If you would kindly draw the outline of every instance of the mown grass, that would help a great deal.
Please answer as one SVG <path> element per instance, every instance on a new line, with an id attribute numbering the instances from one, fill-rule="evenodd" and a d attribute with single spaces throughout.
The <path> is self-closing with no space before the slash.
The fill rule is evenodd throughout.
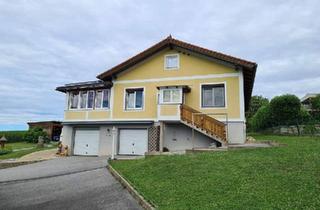
<path id="1" fill-rule="evenodd" d="M 113 161 L 109 163 L 118 171 L 149 201 L 161 209 L 320 209 L 320 137 L 299 137 L 269 136 L 255 135 L 258 140 L 270 140 L 285 144 L 288 146 L 268 148 L 233 150 L 225 152 L 205 153 L 188 155 L 160 156 L 137 160 L 123 161 Z"/>
<path id="2" fill-rule="evenodd" d="M 17 142 L 13 143 L 9 143 L 5 144 L 5 150 L 6 148 L 10 148 L 13 150 L 21 150 L 19 151 L 14 151 L 10 153 L 2 155 L 0 155 L 0 160 L 15 158 L 19 158 L 30 153 L 43 150 L 52 149 L 56 147 L 56 145 L 54 144 L 45 144 L 47 145 L 43 148 L 38 148 L 36 147 L 37 145 L 33 143 L 23 142 Z M 47 146 L 51 145 L 50 146 L 50 147 Z M 24 149 L 26 150 L 23 150 Z"/>

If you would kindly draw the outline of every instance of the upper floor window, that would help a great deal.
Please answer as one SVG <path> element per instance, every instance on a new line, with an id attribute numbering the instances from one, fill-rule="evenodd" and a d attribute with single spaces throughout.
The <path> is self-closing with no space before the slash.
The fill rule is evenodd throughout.
<path id="1" fill-rule="evenodd" d="M 94 105 L 94 101 L 95 91 L 88 91 L 88 97 L 87 108 L 92 109 Z"/>
<path id="2" fill-rule="evenodd" d="M 69 108 L 72 109 L 82 109 L 105 108 L 109 108 L 110 95 L 110 91 L 109 89 L 105 89 L 103 90 L 99 90 L 93 91 L 95 90 L 85 91 L 80 91 L 70 92 L 69 97 Z"/>
<path id="3" fill-rule="evenodd" d="M 106 90 L 97 90 L 96 93 L 95 108 L 109 108 L 109 102 L 110 94 L 110 90 L 108 89 L 104 89 Z"/>
<path id="4" fill-rule="evenodd" d="M 126 89 L 125 94 L 125 109 L 129 110 L 132 109 L 142 109 L 143 107 L 143 99 L 144 101 L 143 95 L 144 89 L 142 88 L 133 88 L 131 89 Z"/>
<path id="5" fill-rule="evenodd" d="M 182 103 L 182 88 L 165 88 L 160 90 L 160 103 L 164 104 L 169 103 Z"/>
<path id="6" fill-rule="evenodd" d="M 83 109 L 87 108 L 87 95 L 88 97 L 87 91 L 81 91 L 80 94 L 80 108 Z"/>
<path id="7" fill-rule="evenodd" d="M 209 84 L 207 85 L 202 85 L 201 88 L 201 105 L 203 108 L 218 107 L 225 107 L 225 85 L 223 84 Z"/>
<path id="8" fill-rule="evenodd" d="M 69 98 L 69 108 L 72 109 L 77 109 L 78 107 L 79 96 L 79 92 L 71 92 Z"/>
<path id="9" fill-rule="evenodd" d="M 165 69 L 168 70 L 174 70 L 179 68 L 179 54 L 169 54 L 171 55 L 166 55 L 165 58 Z"/>

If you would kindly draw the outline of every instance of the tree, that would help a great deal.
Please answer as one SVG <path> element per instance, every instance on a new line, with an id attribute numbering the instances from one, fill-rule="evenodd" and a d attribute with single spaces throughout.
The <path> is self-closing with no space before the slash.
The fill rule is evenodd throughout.
<path id="1" fill-rule="evenodd" d="M 312 111 L 311 111 L 313 119 L 315 122 L 319 122 L 320 120 L 320 93 L 319 95 L 315 96 L 317 97 L 311 98 L 311 107 Z"/>
<path id="2" fill-rule="evenodd" d="M 48 137 L 46 132 L 40 127 L 35 127 L 27 131 L 24 137 L 24 140 L 31 143 L 37 143 L 38 141 L 39 136 L 41 136 L 46 140 L 48 140 Z"/>
<path id="3" fill-rule="evenodd" d="M 261 107 L 265 105 L 269 104 L 269 100 L 266 98 L 262 96 L 252 96 L 250 102 L 249 109 L 246 114 L 246 118 L 248 119 L 253 117 L 259 109 Z"/>
<path id="4" fill-rule="evenodd" d="M 320 93 L 319 95 L 315 96 L 317 97 L 311 98 L 311 106 L 313 110 L 315 110 L 319 111 L 320 109 Z"/>
<path id="5" fill-rule="evenodd" d="M 272 117 L 269 104 L 267 104 L 262 106 L 258 109 L 258 110 L 254 115 L 253 117 L 249 119 L 248 124 L 249 124 L 249 128 L 255 131 L 256 131 L 267 128 L 272 126 Z"/>
<path id="6" fill-rule="evenodd" d="M 298 97 L 294 95 L 286 94 L 287 95 L 277 96 L 272 99 L 270 103 L 270 109 L 273 120 L 273 123 L 277 125 L 296 125 L 298 130 L 299 135 L 300 133 L 300 129 L 299 125 L 305 120 L 308 118 L 308 113 L 304 110 L 302 108 L 300 101 Z"/>

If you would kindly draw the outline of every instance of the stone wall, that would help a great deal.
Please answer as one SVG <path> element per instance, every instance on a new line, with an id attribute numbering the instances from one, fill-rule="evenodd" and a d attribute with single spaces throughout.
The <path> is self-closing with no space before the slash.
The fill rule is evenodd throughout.
<path id="1" fill-rule="evenodd" d="M 267 133 L 270 133 L 282 135 L 297 135 L 299 134 L 297 126 L 276 126 L 278 127 L 273 127 L 266 130 Z M 308 125 L 301 125 L 299 126 L 300 132 L 300 134 L 305 135 L 312 135 L 312 134 L 316 135 L 320 135 L 320 124 L 314 125 L 314 129 L 315 130 L 309 128 L 311 127 Z M 312 130 L 314 131 L 315 132 L 314 133 L 311 131 Z"/>

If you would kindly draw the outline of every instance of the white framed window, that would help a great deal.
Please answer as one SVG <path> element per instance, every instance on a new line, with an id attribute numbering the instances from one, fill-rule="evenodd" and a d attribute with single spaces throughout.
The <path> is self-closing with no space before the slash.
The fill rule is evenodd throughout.
<path id="1" fill-rule="evenodd" d="M 178 88 L 166 88 L 160 89 L 160 103 L 163 104 L 173 104 L 182 103 L 182 88 L 180 87 Z"/>
<path id="2" fill-rule="evenodd" d="M 109 89 L 105 89 L 104 91 L 103 89 L 102 105 L 102 108 L 109 108 L 110 98 L 110 91 Z"/>
<path id="3" fill-rule="evenodd" d="M 139 109 L 143 109 L 144 99 L 144 88 L 127 88 L 129 89 L 125 89 L 125 108 L 126 110 Z"/>
<path id="4" fill-rule="evenodd" d="M 105 89 L 103 90 L 97 90 L 95 93 L 95 107 L 96 109 L 109 108 L 110 96 L 110 91 L 109 89 Z"/>
<path id="5" fill-rule="evenodd" d="M 201 85 L 201 107 L 204 108 L 210 108 L 221 107 L 225 107 L 226 103 L 225 100 L 225 84 L 205 84 Z"/>
<path id="6" fill-rule="evenodd" d="M 80 94 L 80 109 L 84 109 L 87 108 L 87 100 L 88 94 L 87 96 L 87 91 L 81 91 Z"/>
<path id="7" fill-rule="evenodd" d="M 95 91 L 88 91 L 87 107 L 89 109 L 93 109 L 94 105 L 94 101 Z"/>
<path id="8" fill-rule="evenodd" d="M 179 69 L 179 54 L 168 54 L 170 55 L 165 55 L 164 64 L 165 71 L 166 70 L 175 70 Z"/>
<path id="9" fill-rule="evenodd" d="M 69 109 L 78 109 L 79 97 L 79 92 L 70 92 L 69 95 Z"/>

